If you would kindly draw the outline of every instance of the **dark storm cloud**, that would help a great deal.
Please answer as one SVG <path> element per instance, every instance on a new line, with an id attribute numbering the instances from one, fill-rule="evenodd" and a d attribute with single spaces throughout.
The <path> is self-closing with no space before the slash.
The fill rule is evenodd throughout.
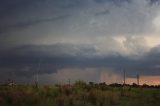
<path id="1" fill-rule="evenodd" d="M 37 24 L 47 22 L 57 21 L 60 19 L 64 19 L 68 17 L 68 12 L 65 13 L 66 9 L 77 7 L 85 5 L 86 2 L 81 0 L 65 0 L 61 1 L 57 0 L 34 0 L 30 1 L 22 0 L 13 0 L 15 1 L 9 0 L 1 0 L 0 3 L 0 23 L 1 21 L 0 29 L 0 33 L 7 32 L 9 32 L 16 29 L 16 30 Z M 43 11 L 39 14 L 35 13 L 38 11 Z M 45 13 L 48 13 L 50 10 L 50 14 L 46 15 Z M 30 16 L 32 16 L 35 18 L 30 18 Z M 59 14 L 57 16 L 57 13 L 61 13 Z"/>
<path id="2" fill-rule="evenodd" d="M 114 3 L 116 5 L 121 5 L 123 3 L 129 3 L 133 0 L 93 0 L 97 3 L 107 3 L 105 2 Z"/>
<path id="3" fill-rule="evenodd" d="M 30 1 L 22 0 L 13 0 L 15 1 L 11 0 L 1 0 L 0 3 L 1 8 L 0 9 L 1 15 L 0 16 L 2 16 L 8 13 L 8 12 L 11 13 L 9 12 L 14 12 L 16 10 L 21 9 L 26 6 L 30 4 L 28 3 L 32 3 Z"/>
<path id="4" fill-rule="evenodd" d="M 5 51 L 1 51 L 0 56 L 0 67 L 6 68 L 9 70 L 14 72 L 14 74 L 18 75 L 31 76 L 34 74 L 37 69 L 39 63 L 41 64 L 40 71 L 40 73 L 51 73 L 55 72 L 57 68 L 70 67 L 83 66 L 83 60 L 85 63 L 85 60 L 81 59 L 81 57 L 85 57 L 90 54 L 95 52 L 95 49 L 90 47 L 84 47 L 72 45 L 64 44 L 65 45 L 60 44 L 58 45 L 53 45 L 47 46 L 43 45 L 39 46 L 34 45 L 18 47 L 10 50 Z M 25 67 L 31 67 L 26 74 Z M 78 56 L 80 57 L 77 57 Z"/>
<path id="5" fill-rule="evenodd" d="M 0 33 L 3 33 L 7 31 L 7 32 L 12 30 L 16 28 L 24 28 L 34 25 L 42 23 L 51 22 L 57 21 L 63 19 L 64 19 L 70 16 L 71 15 L 61 15 L 63 16 L 59 16 L 52 18 L 44 19 L 30 20 L 29 20 L 25 22 L 26 21 L 22 22 L 19 22 L 12 25 L 10 25 L 4 26 L 0 28 Z"/>
<path id="6" fill-rule="evenodd" d="M 159 75 L 160 73 L 160 67 L 156 67 L 159 66 L 160 60 L 160 47 L 158 46 L 153 48 L 143 57 L 143 58 L 137 61 L 135 61 L 135 63 L 130 66 L 126 66 L 129 68 L 128 69 L 134 70 L 130 73 L 136 73 L 136 72 L 141 74 L 144 75 L 142 74 L 155 75 Z"/>
<path id="7" fill-rule="evenodd" d="M 158 4 L 159 5 L 160 4 L 160 0 L 148 0 L 150 5 Z"/>
<path id="8" fill-rule="evenodd" d="M 65 5 L 63 0 L 62 2 L 63 4 L 62 8 L 66 8 L 64 9 L 68 8 L 70 9 L 71 8 L 80 7 L 86 5 L 87 1 L 88 0 L 66 0 L 66 1 Z"/>
<path id="9" fill-rule="evenodd" d="M 24 10 L 26 8 L 30 8 L 34 6 L 36 8 L 40 5 L 42 5 L 42 7 L 45 6 L 49 6 L 47 7 L 53 6 L 54 9 L 55 7 L 62 8 L 72 8 L 76 6 L 80 6 L 85 5 L 86 1 L 87 0 L 62 0 L 64 1 L 56 0 L 30 0 L 32 1 L 24 0 L 1 0 L 0 3 L 1 8 L 0 9 L 1 14 L 0 15 L 2 17 L 4 15 L 17 13 L 15 12 L 21 12 L 21 10 Z"/>
<path id="10" fill-rule="evenodd" d="M 150 30 L 153 11 L 147 11 L 151 9 L 146 8 L 146 6 L 142 4 L 138 5 L 136 3 L 132 3 L 131 0 L 62 0 L 64 1 L 58 0 L 35 0 L 31 1 L 21 0 L 23 1 L 17 0 L 10 2 L 10 0 L 5 1 L 3 0 L 1 4 L 4 9 L 1 9 L 1 13 L 5 13 L 0 15 L 0 16 L 4 17 L 1 21 L 0 28 L 0 32 L 8 32 L 7 36 L 12 35 L 18 36 L 18 32 L 23 33 L 20 35 L 25 37 L 25 33 L 27 29 L 26 26 L 30 26 L 34 25 L 31 30 L 29 34 L 30 35 L 34 34 L 30 39 L 34 38 L 33 36 L 36 36 L 36 29 L 40 29 L 39 32 L 41 33 L 45 32 L 39 28 L 42 26 L 49 30 L 52 26 L 53 32 L 49 36 L 56 35 L 64 36 L 69 35 L 86 35 L 84 36 L 96 35 L 94 36 L 100 35 L 111 36 L 117 34 L 124 34 L 122 35 L 131 34 L 144 33 Z M 60 16 L 61 20 L 55 23 L 51 23 L 53 19 L 51 18 L 55 18 Z M 65 20 L 64 15 L 69 14 L 73 17 L 69 17 L 69 20 Z M 44 23 L 45 21 L 49 22 L 43 26 L 42 24 L 37 26 L 34 24 Z M 127 5 L 121 7 L 117 6 L 117 5 L 125 4 Z M 57 32 L 57 28 L 62 29 L 61 31 Z M 7 41 L 9 38 L 2 37 Z M 44 36 L 45 34 L 41 35 L 38 33 L 39 36 Z M 50 30 L 46 31 L 47 35 Z M 106 19 L 105 15 L 109 15 Z M 24 28 L 23 32 L 21 28 Z M 95 17 L 98 15 L 100 17 Z M 100 2 L 107 2 L 103 3 Z"/>
<path id="11" fill-rule="evenodd" d="M 95 14 L 96 16 L 107 15 L 111 12 L 108 10 L 104 10 L 106 11 L 99 12 Z"/>
<path id="12" fill-rule="evenodd" d="M 34 76 L 38 70 L 41 75 L 47 74 L 56 73 L 62 69 L 70 68 L 73 70 L 77 68 L 83 69 L 88 68 L 95 68 L 97 73 L 99 68 L 111 69 L 118 73 L 124 69 L 126 70 L 129 75 L 141 74 L 144 75 L 160 75 L 159 68 L 160 70 L 160 52 L 158 47 L 151 49 L 150 44 L 152 48 L 159 43 L 155 44 L 154 40 L 149 42 L 145 43 L 145 38 L 148 34 L 152 36 L 160 35 L 154 32 L 153 21 L 158 18 L 159 8 L 156 4 L 159 4 L 159 0 L 29 0 L 0 0 L 0 51 L 0 79 L 8 77 L 12 74 L 16 77 L 21 77 L 25 76 L 26 78 Z M 144 39 L 138 38 L 142 35 Z M 134 55 L 138 56 L 134 60 Z M 158 20 L 156 25 L 159 26 Z M 149 6 L 150 3 L 153 7 Z"/>
<path id="13" fill-rule="evenodd" d="M 160 74 L 158 66 L 160 62 L 160 54 L 159 47 L 155 48 L 154 48 L 142 58 L 137 60 L 122 56 L 117 54 L 118 55 L 113 55 L 111 54 L 107 56 L 101 56 L 97 55 L 97 50 L 91 46 L 87 46 L 85 47 L 81 45 L 75 46 L 76 45 L 64 44 L 59 44 L 55 45 L 48 45 L 50 46 L 44 45 L 38 46 L 34 45 L 26 46 L 21 47 L 6 51 L 1 52 L 0 59 L 0 64 L 1 68 L 9 70 L 15 74 L 16 75 L 20 75 L 24 76 L 29 77 L 33 76 L 38 68 L 38 64 L 42 64 L 40 66 L 39 73 L 42 74 L 49 73 L 53 73 L 62 68 L 83 68 L 92 67 L 97 68 L 104 67 L 114 69 L 118 73 L 122 71 L 122 69 L 125 69 L 129 75 L 136 75 L 137 73 L 143 75 L 158 75 Z"/>

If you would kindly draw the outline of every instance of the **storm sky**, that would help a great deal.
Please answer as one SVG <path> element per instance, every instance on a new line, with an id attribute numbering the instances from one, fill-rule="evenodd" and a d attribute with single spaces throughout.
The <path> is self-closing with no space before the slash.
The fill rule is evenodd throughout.
<path id="1" fill-rule="evenodd" d="M 49 84 L 67 82 L 70 78 L 72 81 L 79 80 L 98 82 L 114 83 L 112 82 L 122 83 L 123 71 L 124 69 L 127 73 L 128 83 L 133 81 L 129 79 L 134 79 L 138 73 L 141 76 L 143 76 L 143 80 L 148 79 L 148 83 L 155 84 L 160 84 L 159 79 L 160 81 L 160 0 L 1 0 L 0 3 L 0 82 L 2 83 L 9 79 L 11 79 L 19 83 L 31 83 L 35 81 L 38 72 L 39 82 L 45 84 Z"/>

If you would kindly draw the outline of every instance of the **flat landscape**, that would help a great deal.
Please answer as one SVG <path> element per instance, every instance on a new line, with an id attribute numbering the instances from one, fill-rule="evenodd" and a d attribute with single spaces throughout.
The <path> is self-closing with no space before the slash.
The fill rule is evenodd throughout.
<path id="1" fill-rule="evenodd" d="M 88 84 L 82 81 L 78 81 L 74 84 L 70 85 L 64 85 L 44 86 L 24 85 L 13 85 L 15 86 L 1 85 L 0 88 L 0 106 L 160 106 L 160 87 L 158 86 L 149 86 L 145 85 L 141 86 L 133 85 L 126 85 L 124 86 L 119 84 L 115 84 L 107 85 L 104 83 L 97 84 L 91 83 Z"/>

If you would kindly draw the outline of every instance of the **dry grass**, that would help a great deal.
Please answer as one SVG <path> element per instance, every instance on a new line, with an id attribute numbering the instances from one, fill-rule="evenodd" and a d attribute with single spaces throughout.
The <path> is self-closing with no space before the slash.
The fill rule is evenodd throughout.
<path id="1" fill-rule="evenodd" d="M 125 87 L 127 88 L 119 87 L 112 87 L 105 85 L 93 85 L 87 84 L 83 82 L 79 82 L 71 86 L 41 86 L 38 88 L 36 88 L 32 86 L 0 86 L 0 106 L 160 106 L 160 89 L 158 88 L 139 88 Z"/>

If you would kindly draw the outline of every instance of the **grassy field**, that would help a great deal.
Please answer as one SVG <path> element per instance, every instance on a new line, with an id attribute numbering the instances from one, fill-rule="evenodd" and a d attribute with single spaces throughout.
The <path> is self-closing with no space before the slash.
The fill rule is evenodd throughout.
<path id="1" fill-rule="evenodd" d="M 103 84 L 86 84 L 85 82 L 79 81 L 74 84 L 70 86 L 69 85 L 65 85 L 61 86 L 60 85 L 50 86 L 41 86 L 37 87 L 30 85 L 19 85 L 13 86 L 1 85 L 0 88 L 0 106 L 160 106 L 160 88 L 150 88 L 138 87 L 134 87 L 124 86 L 126 87 L 118 86 L 120 87 L 114 86 L 110 86 Z"/>

